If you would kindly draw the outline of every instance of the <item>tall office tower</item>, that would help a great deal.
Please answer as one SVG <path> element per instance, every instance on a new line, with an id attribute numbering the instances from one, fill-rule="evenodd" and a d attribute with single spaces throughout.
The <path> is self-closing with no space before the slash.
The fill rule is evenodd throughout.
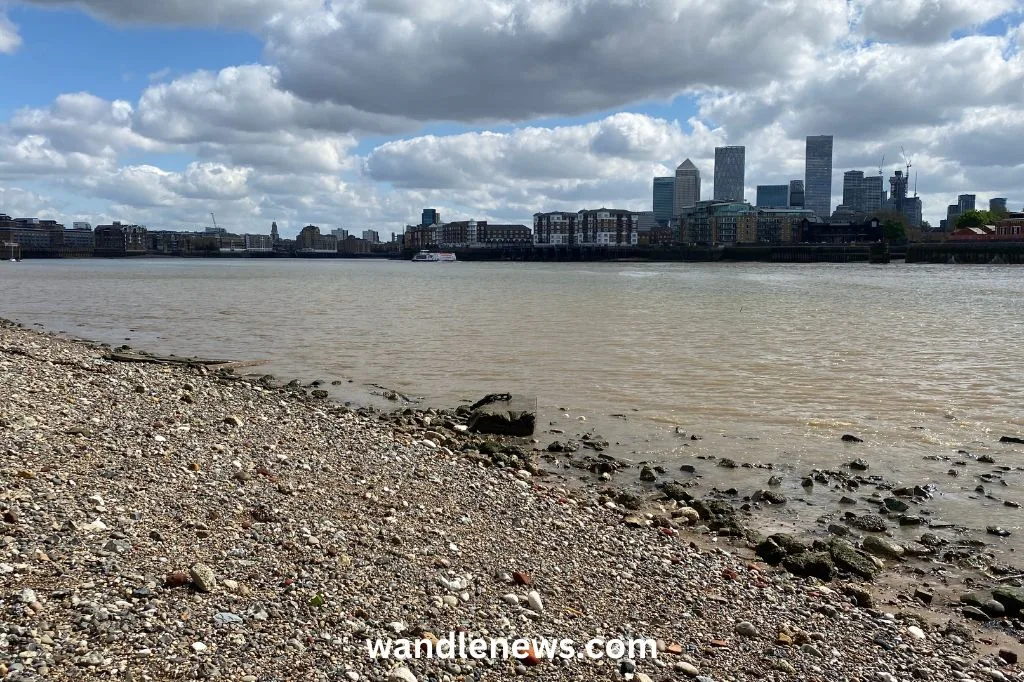
<path id="1" fill-rule="evenodd" d="M 789 184 L 789 201 L 788 206 L 794 208 L 804 208 L 805 204 L 804 180 L 791 180 Z"/>
<path id="2" fill-rule="evenodd" d="M 807 136 L 806 140 L 805 163 L 805 206 L 814 212 L 819 218 L 826 219 L 831 215 L 832 169 L 833 147 L 833 135 L 822 135 L 820 136 Z"/>
<path id="3" fill-rule="evenodd" d="M 688 158 L 677 167 L 675 177 L 673 217 L 680 215 L 684 207 L 693 206 L 701 199 L 701 177 L 700 172 Z"/>
<path id="4" fill-rule="evenodd" d="M 659 223 L 667 223 L 673 218 L 673 212 L 675 189 L 675 177 L 655 177 L 653 180 L 653 211 L 655 221 Z"/>
<path id="5" fill-rule="evenodd" d="M 422 210 L 421 222 L 421 226 L 427 226 L 440 224 L 440 215 L 436 209 L 426 208 Z"/>
<path id="6" fill-rule="evenodd" d="M 742 201 L 744 197 L 745 165 L 745 147 L 741 146 L 715 147 L 714 187 L 713 198 L 718 201 Z"/>
<path id="7" fill-rule="evenodd" d="M 885 192 L 883 188 L 883 177 L 880 175 L 869 175 L 864 178 L 865 198 L 864 212 L 869 215 L 878 211 L 885 200 Z"/>
<path id="8" fill-rule="evenodd" d="M 854 170 L 845 172 L 843 178 L 843 205 L 852 210 L 859 212 L 864 212 L 864 206 L 866 202 L 864 179 L 864 173 L 861 171 Z"/>
<path id="9" fill-rule="evenodd" d="M 963 194 L 958 196 L 958 204 L 961 214 L 968 212 L 976 209 L 976 195 L 972 194 Z"/>
<path id="10" fill-rule="evenodd" d="M 989 211 L 993 213 L 1007 213 L 1007 198 L 992 198 L 989 202 Z"/>
<path id="11" fill-rule="evenodd" d="M 784 184 L 782 185 L 758 185 L 756 188 L 756 204 L 757 208 L 787 208 L 789 204 L 789 186 Z"/>
<path id="12" fill-rule="evenodd" d="M 276 221 L 272 221 L 271 236 L 272 241 L 276 243 L 276 242 L 280 241 L 278 227 Z"/>

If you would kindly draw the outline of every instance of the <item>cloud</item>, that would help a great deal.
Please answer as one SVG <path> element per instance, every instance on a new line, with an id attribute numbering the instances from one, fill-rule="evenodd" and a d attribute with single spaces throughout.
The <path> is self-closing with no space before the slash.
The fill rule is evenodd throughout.
<path id="1" fill-rule="evenodd" d="M 486 121 L 520 121 L 543 115 L 570 115 L 626 105 L 639 100 L 667 99 L 686 91 L 715 85 L 743 89 L 773 79 L 785 79 L 845 34 L 849 20 L 846 0 L 803 2 L 759 0 L 613 0 L 605 3 L 588 0 L 354 0 L 327 5 L 314 15 L 288 13 L 267 25 L 267 56 L 281 68 L 282 86 L 305 99 L 351 105 L 359 110 L 423 120 Z M 785 26 L 785 39 L 765 27 Z"/>
<path id="2" fill-rule="evenodd" d="M 95 16 L 121 23 L 149 24 L 179 26 L 218 26 L 232 28 L 256 29 L 285 12 L 307 13 L 315 10 L 322 4 L 320 0 L 59 0 L 25 0 L 31 4 L 54 8 L 80 8 Z"/>
<path id="3" fill-rule="evenodd" d="M 895 2 L 888 0 L 859 0 L 854 3 L 859 13 L 858 29 L 867 39 L 896 43 L 929 44 L 944 41 L 956 31 L 970 29 L 1003 15 L 1019 7 L 1015 0 L 902 0 Z"/>
<path id="4" fill-rule="evenodd" d="M 45 196 L 32 191 L 13 186 L 0 185 L 0 212 L 17 217 L 22 216 L 29 216 L 50 219 L 59 217 L 60 212 L 51 198 Z"/>
<path id="5" fill-rule="evenodd" d="M 20 46 L 22 41 L 15 25 L 9 20 L 4 12 L 0 9 L 0 54 L 13 54 Z"/>

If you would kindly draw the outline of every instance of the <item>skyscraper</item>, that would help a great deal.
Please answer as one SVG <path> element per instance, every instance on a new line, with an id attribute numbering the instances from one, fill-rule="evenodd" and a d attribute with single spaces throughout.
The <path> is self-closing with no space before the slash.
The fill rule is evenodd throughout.
<path id="1" fill-rule="evenodd" d="M 806 139 L 805 164 L 805 207 L 813 211 L 819 217 L 824 219 L 829 217 L 831 213 L 832 171 L 833 147 L 833 136 L 829 135 L 809 136 Z"/>
<path id="2" fill-rule="evenodd" d="M 791 180 L 789 184 L 789 201 L 788 206 L 795 208 L 804 208 L 805 204 L 804 180 Z"/>
<path id="3" fill-rule="evenodd" d="M 976 206 L 976 195 L 972 194 L 963 194 L 958 196 L 958 204 L 961 214 L 975 210 Z"/>
<path id="4" fill-rule="evenodd" d="M 866 192 L 865 179 L 863 171 L 853 170 L 844 173 L 843 182 L 843 199 L 842 204 L 853 211 L 860 212 L 865 212 L 866 196 Z"/>
<path id="5" fill-rule="evenodd" d="M 675 197 L 675 177 L 655 177 L 653 180 L 653 211 L 655 221 L 661 223 L 667 223 L 673 218 L 673 209 Z"/>
<path id="6" fill-rule="evenodd" d="M 440 224 L 440 215 L 436 209 L 428 208 L 422 209 L 421 226 L 428 226 Z"/>
<path id="7" fill-rule="evenodd" d="M 272 221 L 271 236 L 272 241 L 276 243 L 276 242 L 280 241 L 278 227 L 276 221 Z"/>
<path id="8" fill-rule="evenodd" d="M 989 202 L 989 211 L 993 213 L 1007 213 L 1007 198 L 991 198 Z"/>
<path id="9" fill-rule="evenodd" d="M 680 215 L 684 207 L 693 206 L 701 199 L 701 177 L 700 172 L 688 158 L 677 167 L 675 177 L 673 213 L 673 217 Z"/>
<path id="10" fill-rule="evenodd" d="M 783 185 L 758 185 L 756 189 L 756 204 L 757 208 L 787 208 L 789 200 L 789 185 L 781 184 Z"/>
<path id="11" fill-rule="evenodd" d="M 869 215 L 878 211 L 881 207 L 884 200 L 883 177 L 880 175 L 869 175 L 864 178 L 865 198 L 864 212 Z"/>
<path id="12" fill-rule="evenodd" d="M 720 201 L 742 201 L 744 197 L 745 165 L 745 147 L 741 146 L 715 147 L 714 188 L 713 199 Z"/>

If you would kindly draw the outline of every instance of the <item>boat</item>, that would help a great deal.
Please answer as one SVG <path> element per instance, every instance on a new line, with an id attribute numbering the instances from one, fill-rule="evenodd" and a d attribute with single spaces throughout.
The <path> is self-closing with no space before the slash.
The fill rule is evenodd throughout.
<path id="1" fill-rule="evenodd" d="M 456 262 L 457 259 L 454 253 L 448 252 L 431 252 L 423 249 L 412 258 L 412 262 Z"/>

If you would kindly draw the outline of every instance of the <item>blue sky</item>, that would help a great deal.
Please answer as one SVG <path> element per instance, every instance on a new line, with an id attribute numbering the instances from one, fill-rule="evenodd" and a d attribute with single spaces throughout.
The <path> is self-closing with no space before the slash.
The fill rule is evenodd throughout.
<path id="1" fill-rule="evenodd" d="M 287 235 L 308 222 L 359 229 L 400 230 L 426 205 L 437 206 L 446 217 L 528 222 L 533 211 L 584 208 L 592 203 L 650 210 L 650 179 L 689 157 L 701 168 L 705 197 L 713 191 L 713 149 L 722 143 L 747 145 L 746 194 L 753 201 L 756 186 L 802 177 L 804 135 L 830 132 L 836 136 L 832 205 L 841 201 L 841 172 L 884 154 L 894 163 L 903 144 L 915 160 L 927 218 L 936 223 L 959 192 L 1008 197 L 1011 205 L 1024 204 L 1020 98 L 1007 94 L 1024 88 L 1022 8 L 1017 0 L 904 0 L 898 10 L 884 0 L 797 0 L 797 12 L 770 0 L 628 0 L 611 6 L 574 0 L 515 0 L 486 4 L 468 0 L 359 0 L 331 5 L 320 0 L 174 0 L 153 4 L 124 0 L 20 0 L 0 6 L 0 211 L 96 221 L 118 219 L 169 227 L 201 226 L 211 210 L 249 231 L 261 231 L 276 219 Z"/>

